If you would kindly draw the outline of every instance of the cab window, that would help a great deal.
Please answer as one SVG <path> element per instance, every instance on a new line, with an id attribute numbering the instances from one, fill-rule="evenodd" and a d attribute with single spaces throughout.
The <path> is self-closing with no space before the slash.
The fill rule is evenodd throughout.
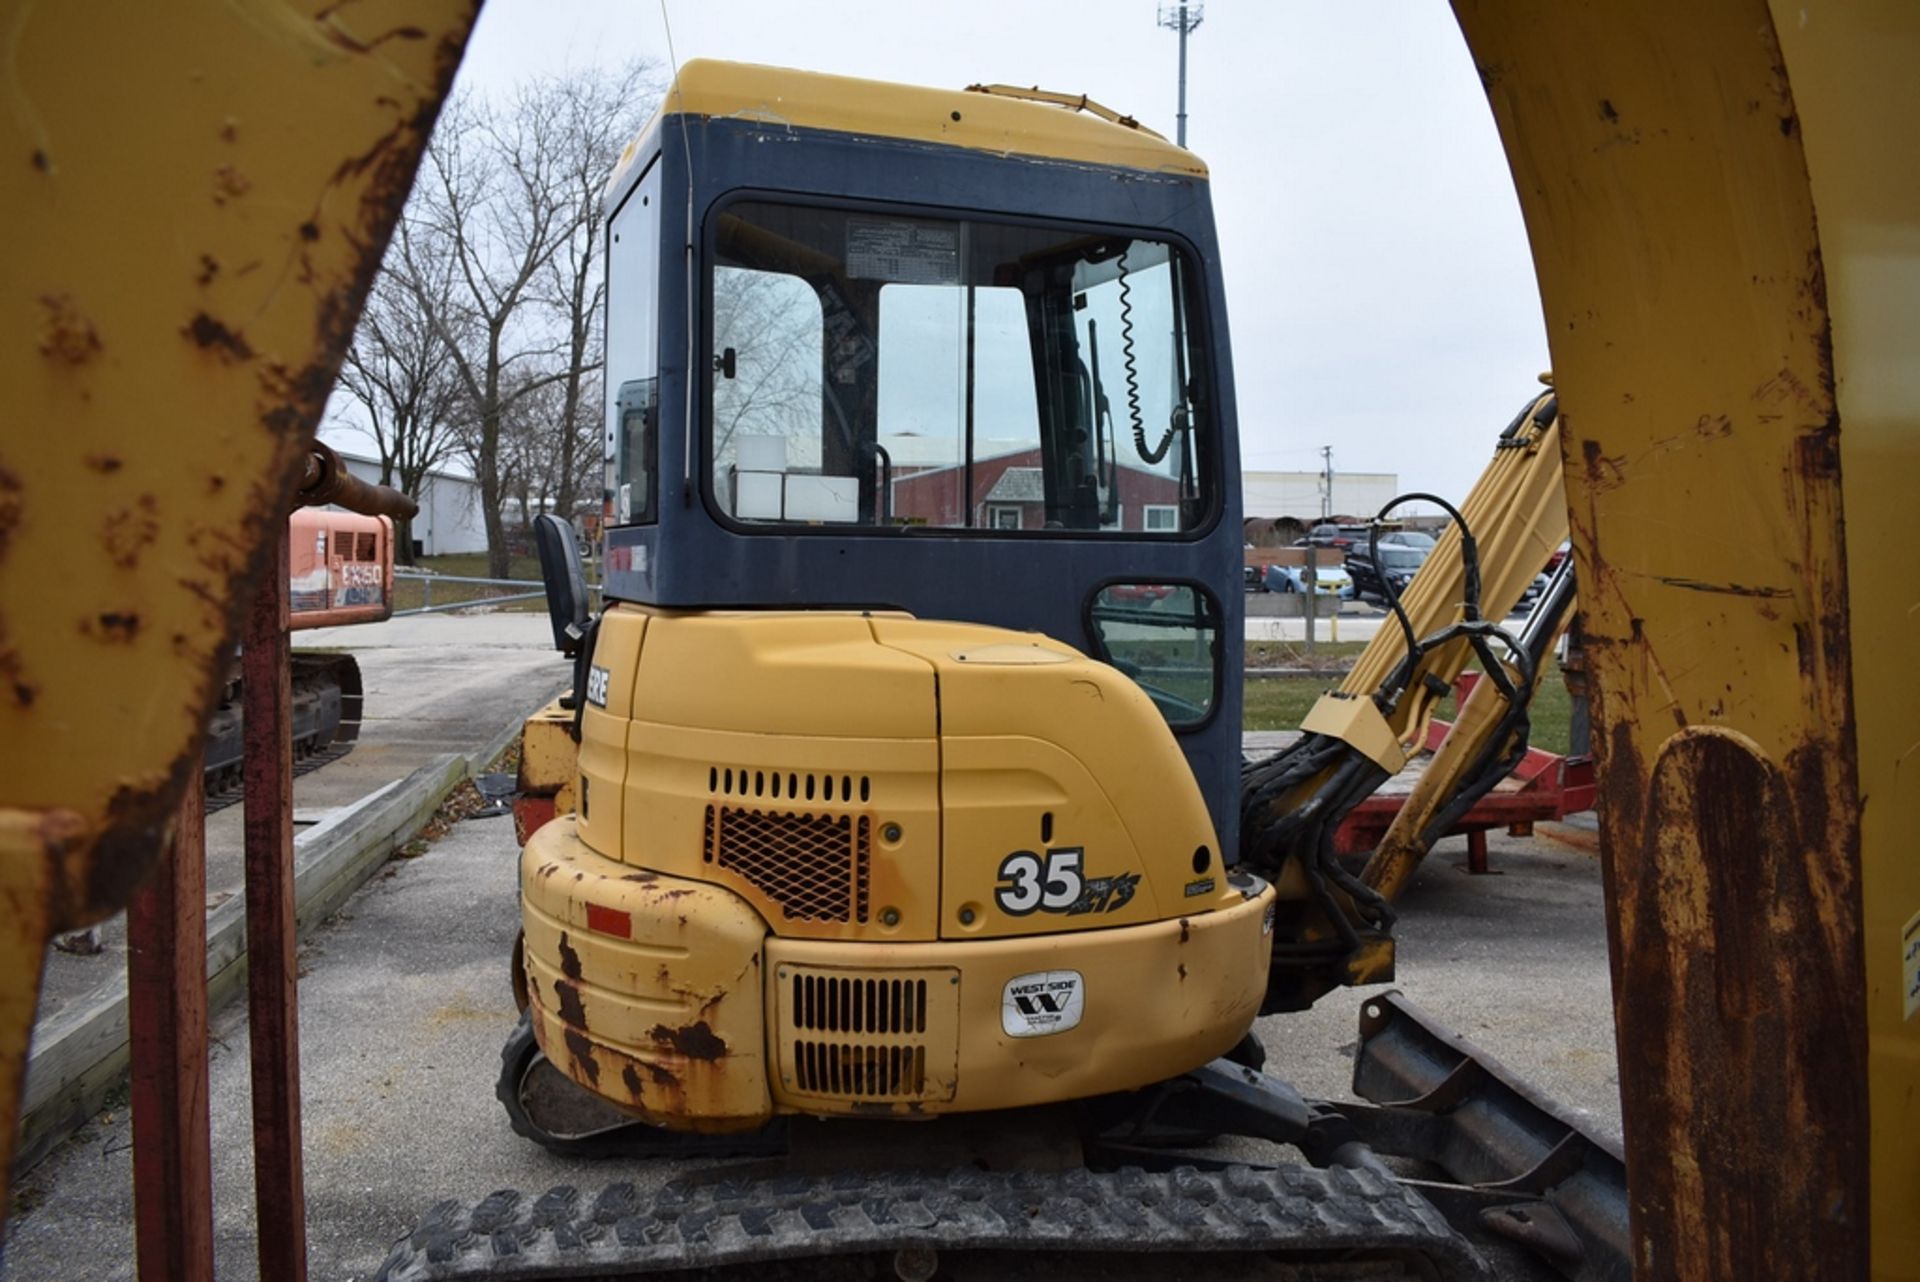
<path id="1" fill-rule="evenodd" d="M 1012 535 L 1049 531 L 1122 532 L 1143 537 L 1180 537 L 1202 526 L 1212 511 L 1215 429 L 1192 323 L 1195 270 L 1179 249 L 1166 242 L 1092 230 L 902 216 L 766 201 L 731 204 L 716 218 L 709 281 L 708 493 L 722 515 L 740 524 L 977 529 Z"/>

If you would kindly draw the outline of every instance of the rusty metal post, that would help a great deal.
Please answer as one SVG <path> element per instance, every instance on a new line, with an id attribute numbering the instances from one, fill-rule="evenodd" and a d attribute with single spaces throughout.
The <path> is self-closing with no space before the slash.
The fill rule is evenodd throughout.
<path id="1" fill-rule="evenodd" d="M 1467 834 L 1468 846 L 1468 859 L 1464 867 L 1471 875 L 1487 875 L 1490 871 L 1486 830 L 1475 829 Z"/>
<path id="2" fill-rule="evenodd" d="M 197 763 L 176 817 L 173 834 L 148 881 L 132 896 L 127 913 L 132 1125 L 138 1275 L 143 1282 L 212 1277 L 212 1209 L 208 1081 L 204 792 Z"/>
<path id="3" fill-rule="evenodd" d="M 248 613 L 243 642 L 245 874 L 250 1034 L 259 1272 L 274 1282 L 305 1282 L 307 1260 L 301 1139 L 296 972 L 296 935 L 292 840 L 292 787 L 287 522 L 280 523 L 274 553 Z"/>

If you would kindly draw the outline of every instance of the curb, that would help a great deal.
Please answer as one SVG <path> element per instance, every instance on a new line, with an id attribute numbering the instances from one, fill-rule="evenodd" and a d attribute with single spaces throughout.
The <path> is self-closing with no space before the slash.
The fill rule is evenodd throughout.
<path id="1" fill-rule="evenodd" d="M 517 734 L 525 718 L 515 718 L 483 747 L 471 753 L 446 753 L 297 834 L 293 845 L 297 936 L 303 941 L 429 820 L 446 796 L 473 773 L 484 769 Z M 124 968 L 88 997 L 35 1029 L 26 1070 L 14 1171 L 26 1171 L 94 1115 L 128 1068 L 130 1057 L 127 981 Z M 208 1014 L 210 1018 L 243 990 L 246 972 L 245 895 L 235 893 L 207 915 Z"/>

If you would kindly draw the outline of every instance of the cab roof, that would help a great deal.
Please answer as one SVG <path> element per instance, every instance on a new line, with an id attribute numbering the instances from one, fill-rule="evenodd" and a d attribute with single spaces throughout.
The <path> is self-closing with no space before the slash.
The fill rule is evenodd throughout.
<path id="1" fill-rule="evenodd" d="M 683 63 L 655 116 L 623 152 L 608 189 L 616 192 L 634 161 L 652 150 L 650 139 L 665 118 L 676 114 L 752 120 L 769 124 L 949 145 L 987 152 L 1098 164 L 1199 178 L 1207 177 L 1207 167 L 1196 155 L 1135 124 L 1112 120 L 1053 101 L 1029 100 L 994 91 L 937 89 L 749 64 L 703 59 Z"/>

